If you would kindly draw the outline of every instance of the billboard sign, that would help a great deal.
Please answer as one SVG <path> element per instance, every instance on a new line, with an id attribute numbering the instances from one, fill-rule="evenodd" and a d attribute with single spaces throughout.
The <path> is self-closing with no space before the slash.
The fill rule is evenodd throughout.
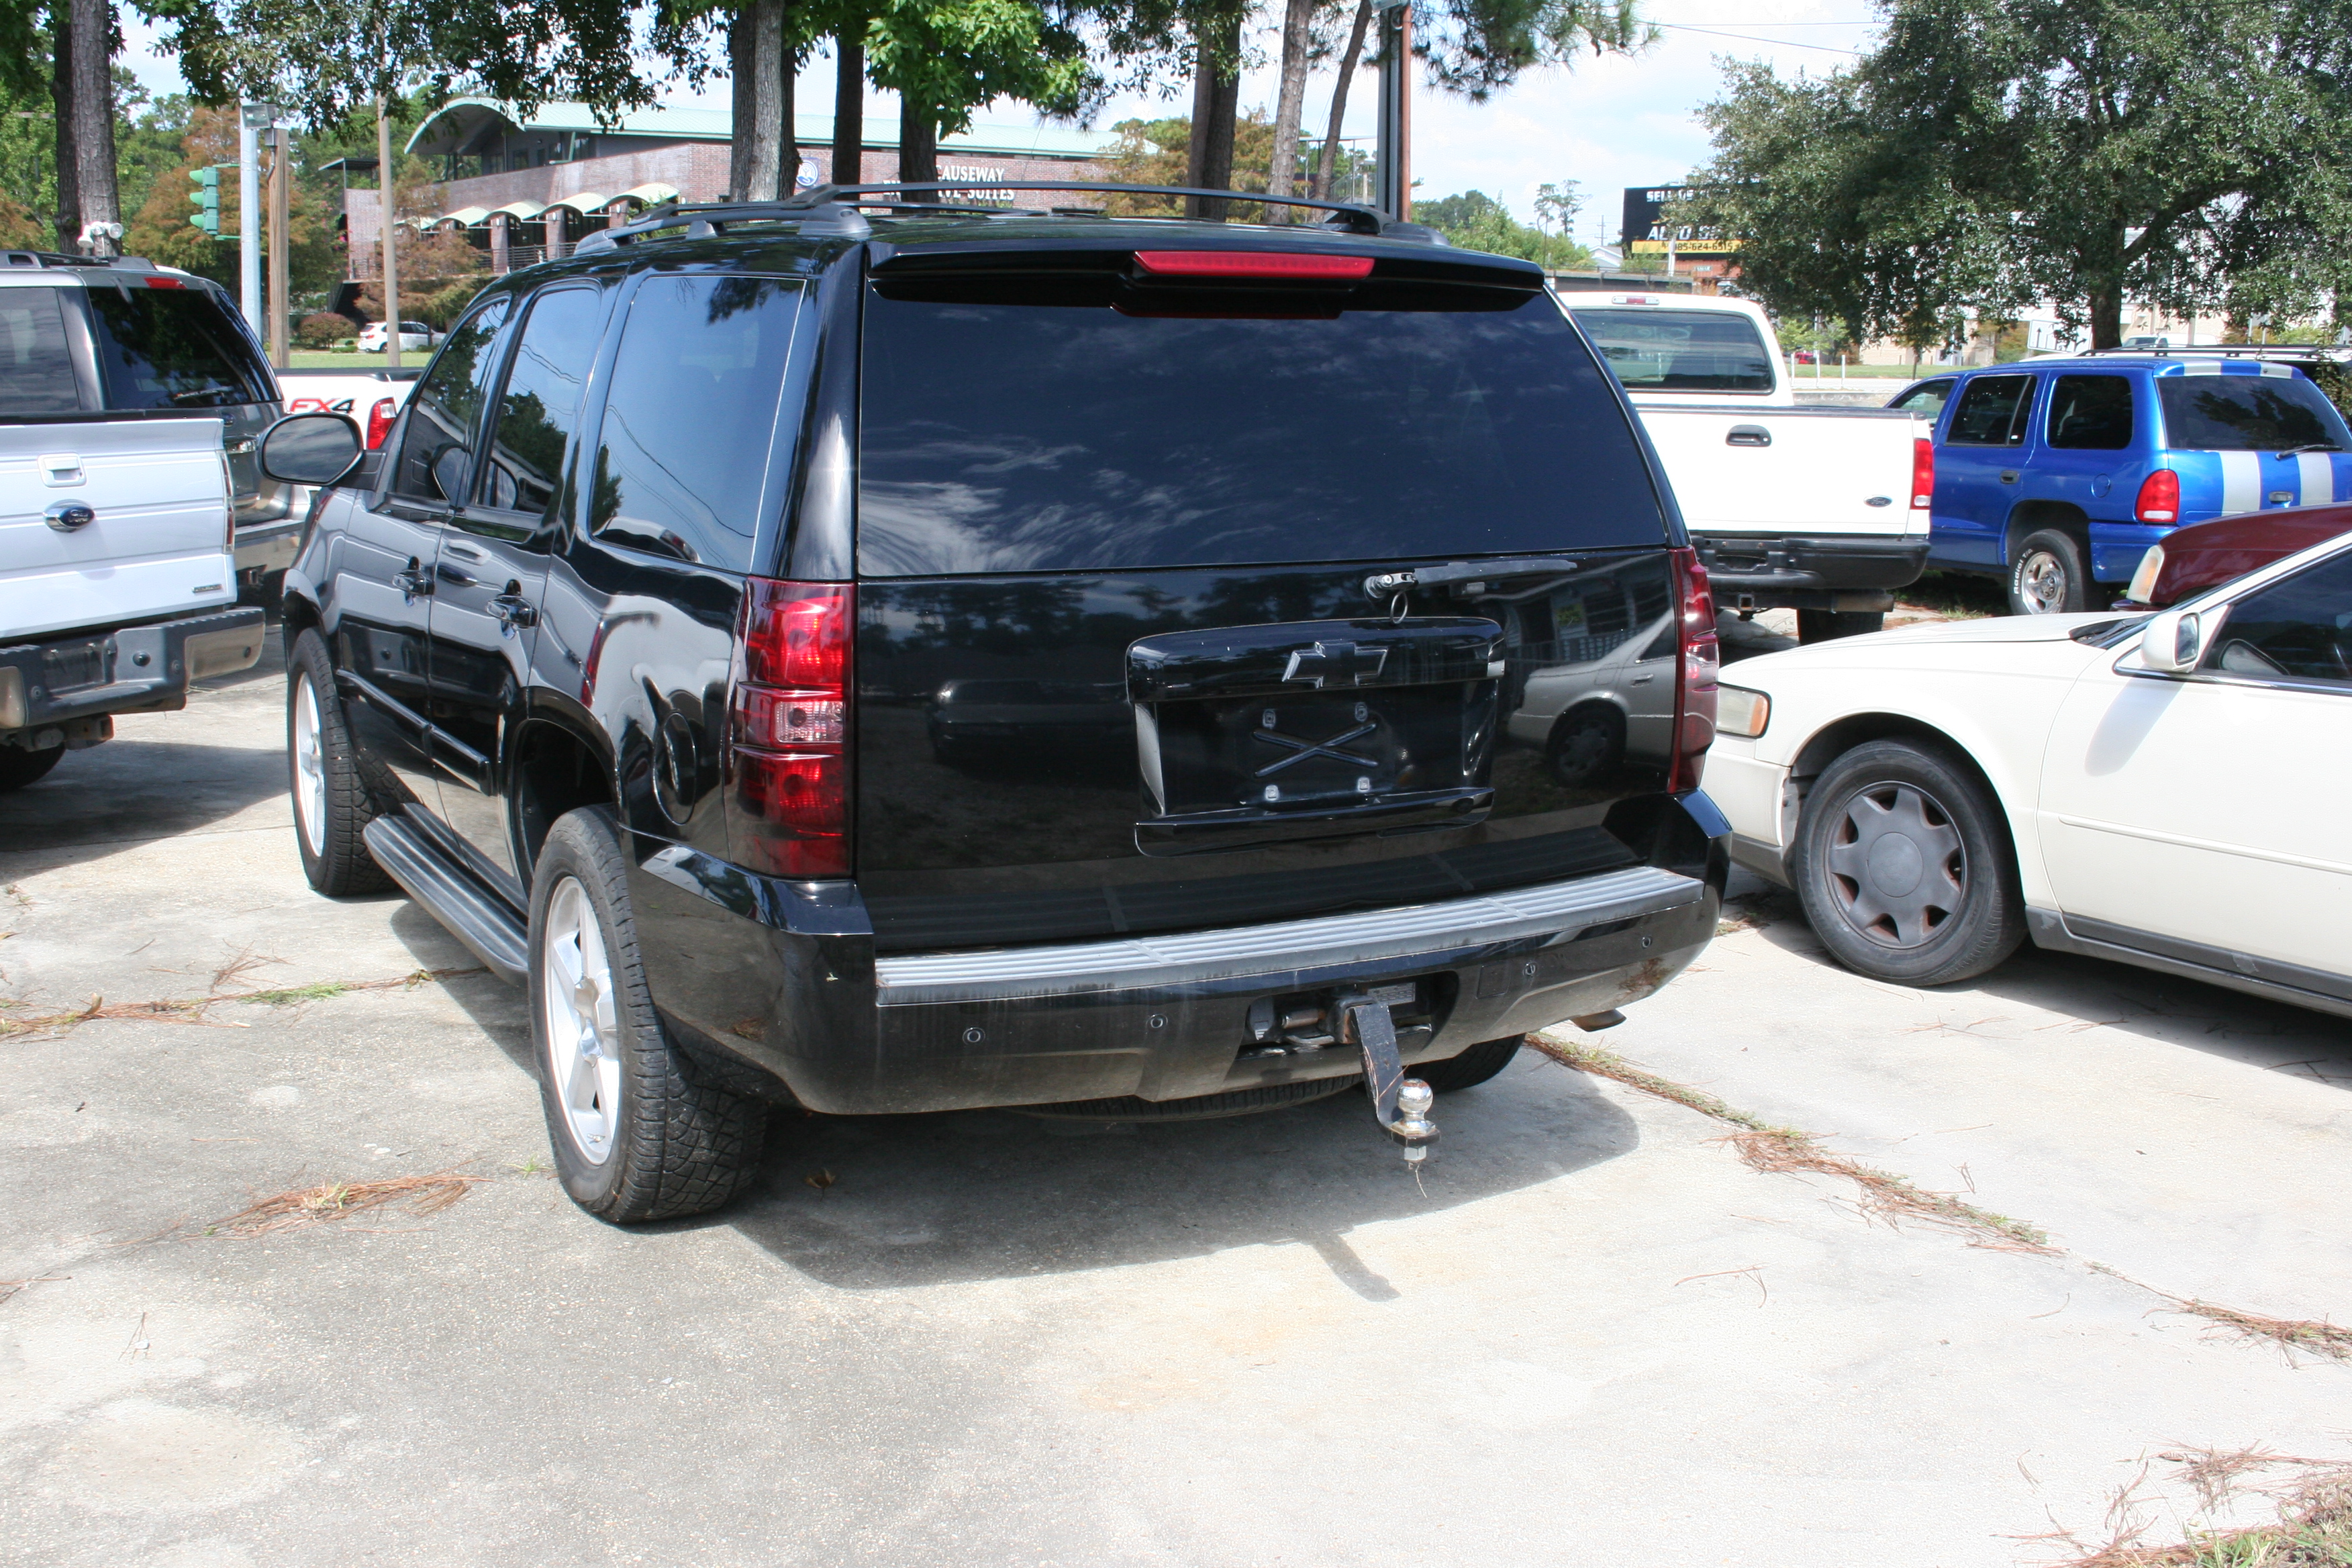
<path id="1" fill-rule="evenodd" d="M 1724 237 L 1717 229 L 1677 220 L 1675 210 L 1692 193 L 1692 186 L 1680 184 L 1623 188 L 1622 237 L 1626 253 L 1664 255 L 1672 238 L 1678 258 L 1728 258 L 1738 250 L 1736 243 Z"/>

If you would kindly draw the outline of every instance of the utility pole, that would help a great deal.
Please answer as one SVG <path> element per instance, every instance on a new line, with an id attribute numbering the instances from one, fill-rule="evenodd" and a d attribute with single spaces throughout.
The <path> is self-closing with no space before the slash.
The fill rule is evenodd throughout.
<path id="1" fill-rule="evenodd" d="M 1379 17 L 1380 67 L 1376 153 L 1377 207 L 1402 221 L 1409 220 L 1411 203 L 1411 125 L 1410 100 L 1411 0 L 1392 0 L 1381 7 Z"/>
<path id="2" fill-rule="evenodd" d="M 399 324 L 400 321 L 394 234 L 394 208 L 395 177 L 386 99 L 381 95 L 376 97 L 380 222 L 380 256 L 383 272 L 382 290 L 386 328 L 387 369 L 396 371 L 401 368 Z"/>
<path id="3" fill-rule="evenodd" d="M 257 340 L 266 335 L 261 294 L 260 202 L 257 132 L 271 117 L 270 106 L 241 101 L 239 118 L 238 184 L 239 200 L 239 274 L 241 311 Z"/>
<path id="4" fill-rule="evenodd" d="M 284 127 L 272 129 L 273 153 L 268 188 L 268 302 L 270 329 L 268 340 L 274 366 L 280 370 L 290 369 L 290 323 L 289 235 L 290 205 L 289 133 Z"/>

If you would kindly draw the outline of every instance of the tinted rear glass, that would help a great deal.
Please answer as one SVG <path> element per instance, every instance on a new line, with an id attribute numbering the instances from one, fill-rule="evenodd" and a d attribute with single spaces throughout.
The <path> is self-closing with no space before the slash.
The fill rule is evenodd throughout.
<path id="1" fill-rule="evenodd" d="M 1750 319 L 1733 312 L 1638 308 L 1616 310 L 1578 308 L 1574 313 L 1621 382 L 1631 391 L 1724 392 L 1770 393 L 1774 384 L 1773 357 Z"/>
<path id="2" fill-rule="evenodd" d="M 2207 374 L 2156 377 L 2169 447 L 2197 450 L 2276 450 L 2321 446 L 2352 448 L 2344 421 L 2316 386 L 2304 379 L 2259 375 Z"/>
<path id="3" fill-rule="evenodd" d="M 209 408 L 272 401 L 270 384 L 253 347 L 229 312 L 207 289 L 117 287 L 97 282 L 85 290 L 98 334 L 98 354 L 106 384 L 110 409 Z"/>
<path id="4" fill-rule="evenodd" d="M 1125 313 L 1099 303 L 1039 303 L 890 297 L 876 286 L 865 316 L 859 546 L 860 573 L 884 576 L 1430 557 L 1662 542 L 1664 520 L 1631 426 L 1600 368 L 1549 296 L 1487 295 L 1487 309 L 1337 310 L 1307 320 Z"/>
<path id="5" fill-rule="evenodd" d="M 0 414 L 16 415 L 69 412 L 79 408 L 79 392 L 66 341 L 61 302 L 57 289 L 24 288 L 0 292 Z"/>
<path id="6" fill-rule="evenodd" d="M 1966 383 L 1946 438 L 1949 445 L 2004 447 L 2022 444 L 2026 428 L 2024 416 L 2032 399 L 2034 377 L 2025 374 L 1979 376 Z"/>

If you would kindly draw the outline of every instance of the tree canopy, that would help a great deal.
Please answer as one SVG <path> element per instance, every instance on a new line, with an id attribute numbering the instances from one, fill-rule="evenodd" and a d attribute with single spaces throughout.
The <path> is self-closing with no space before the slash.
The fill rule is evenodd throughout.
<path id="1" fill-rule="evenodd" d="M 2043 300 L 2098 347 L 2116 344 L 2127 300 L 2182 311 L 2198 307 L 2306 313 L 2333 299 L 2340 318 L 2352 319 L 2352 169 L 2340 132 L 2352 103 L 2352 29 L 2341 0 L 1885 0 L 1883 40 L 1852 69 L 1784 79 L 1764 65 L 1730 65 L 1731 91 L 1707 109 L 1716 156 L 1697 176 L 1694 215 L 1740 237 L 1742 285 L 1785 315 L 1836 317 L 1860 336 L 1886 336 L 1925 348 L 1950 340 L 1967 315 L 2006 319 Z"/>

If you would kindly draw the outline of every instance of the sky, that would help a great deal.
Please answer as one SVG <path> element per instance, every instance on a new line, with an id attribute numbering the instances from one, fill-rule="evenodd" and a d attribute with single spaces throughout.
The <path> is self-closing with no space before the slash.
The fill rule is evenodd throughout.
<path id="1" fill-rule="evenodd" d="M 1414 96 L 1412 167 L 1421 199 L 1477 188 L 1498 198 L 1526 220 L 1538 185 L 1571 179 L 1581 184 L 1587 204 L 1575 230 L 1582 241 L 1615 240 L 1622 187 L 1675 182 L 1707 157 L 1707 137 L 1697 112 L 1722 91 L 1721 58 L 1766 59 L 1784 72 L 1824 71 L 1844 64 L 1874 36 L 1868 0 L 1647 0 L 1645 10 L 1664 30 L 1662 43 L 1636 58 L 1583 58 L 1572 70 L 1533 71 L 1482 105 L 1423 89 Z M 125 10 L 126 63 L 156 93 L 184 90 L 175 64 L 156 47 L 157 30 Z M 803 71 L 796 87 L 796 109 L 803 113 L 830 112 L 834 97 L 831 61 L 820 56 Z M 1120 119 L 1188 112 L 1189 101 L 1129 98 L 1115 100 L 1095 122 L 1105 131 Z M 1373 75 L 1366 71 L 1351 89 L 1345 135 L 1370 137 L 1374 111 Z M 1271 110 L 1277 88 L 1271 63 L 1244 74 L 1241 102 Z M 1334 73 L 1327 68 L 1308 81 L 1306 121 L 1318 129 L 1327 118 Z M 1034 118 L 1032 110 L 1008 101 L 980 112 L 986 120 L 1018 122 Z M 870 92 L 867 114 L 896 114 L 892 94 Z M 677 101 L 727 101 L 724 82 L 698 97 L 680 93 Z M 1270 26 L 1251 41 L 1262 54 L 1279 48 Z"/>

